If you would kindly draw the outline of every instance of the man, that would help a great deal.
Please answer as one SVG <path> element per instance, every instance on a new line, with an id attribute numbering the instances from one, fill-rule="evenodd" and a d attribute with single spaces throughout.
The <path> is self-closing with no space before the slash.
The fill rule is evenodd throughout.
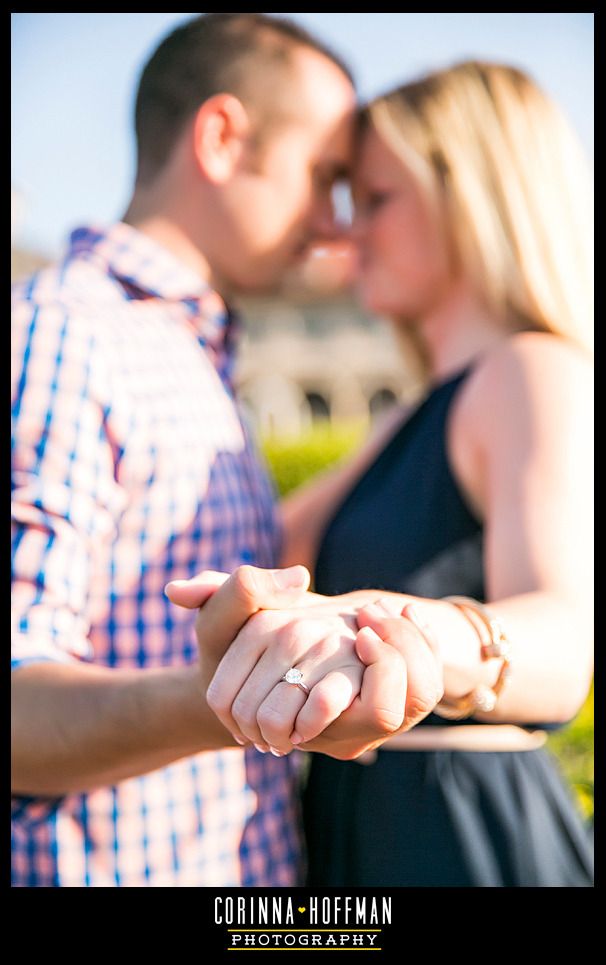
<path id="1" fill-rule="evenodd" d="M 230 375 L 234 325 L 226 303 L 237 290 L 270 289 L 313 241 L 334 233 L 331 187 L 349 163 L 355 93 L 347 70 L 326 48 L 292 23 L 258 14 L 208 14 L 184 24 L 163 41 L 142 73 L 136 107 L 138 166 L 134 195 L 122 222 L 105 230 L 82 228 L 73 233 L 66 261 L 17 286 L 15 291 L 13 493 L 14 547 L 13 622 L 13 881 L 15 886 L 287 886 L 301 882 L 302 856 L 298 822 L 297 775 L 293 760 L 240 749 L 206 703 L 206 689 L 230 640 L 256 609 L 300 604 L 309 578 L 303 567 L 274 570 L 278 550 L 271 492 L 234 406 Z M 397 650 L 379 641 L 359 653 L 376 672 L 353 728 L 342 730 L 344 754 L 353 756 L 381 736 L 371 705 L 382 701 L 381 681 L 405 679 Z M 234 574 L 204 607 L 197 648 L 193 612 L 172 607 L 163 590 L 165 583 L 211 569 Z"/>

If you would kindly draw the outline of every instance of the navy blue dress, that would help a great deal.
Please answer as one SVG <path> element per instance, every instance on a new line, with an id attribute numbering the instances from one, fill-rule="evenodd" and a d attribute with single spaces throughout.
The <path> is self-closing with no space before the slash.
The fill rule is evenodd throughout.
<path id="1" fill-rule="evenodd" d="M 592 849 L 590 836 L 551 755 L 543 749 L 523 752 L 379 751 L 374 764 L 344 762 L 314 753 L 304 794 L 304 816 L 308 848 L 310 885 L 362 887 L 592 886 Z M 434 388 L 398 431 L 349 494 L 326 529 L 317 558 L 315 590 L 331 596 L 363 588 L 381 589 L 434 598 L 458 593 L 484 601 L 482 524 L 467 504 L 451 472 L 447 456 L 446 433 L 449 410 L 459 388 L 472 366 Z M 480 721 L 447 721 L 431 713 L 419 726 L 463 726 Z"/>

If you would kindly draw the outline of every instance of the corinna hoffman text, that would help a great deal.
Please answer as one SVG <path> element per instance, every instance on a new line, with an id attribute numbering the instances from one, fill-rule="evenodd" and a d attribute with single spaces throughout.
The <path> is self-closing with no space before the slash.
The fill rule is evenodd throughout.
<path id="1" fill-rule="evenodd" d="M 391 923 L 391 897 L 376 898 L 346 896 L 316 897 L 295 900 L 290 897 L 279 897 L 269 898 L 260 896 L 240 897 L 227 897 L 217 896 L 215 900 L 215 925 L 236 925 L 251 928 L 258 926 L 298 926 L 302 928 L 324 925 L 336 927 L 344 926 L 373 927 Z"/>

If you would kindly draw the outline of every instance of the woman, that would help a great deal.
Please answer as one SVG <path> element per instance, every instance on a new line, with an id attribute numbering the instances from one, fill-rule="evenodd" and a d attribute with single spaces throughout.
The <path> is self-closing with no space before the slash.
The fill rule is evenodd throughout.
<path id="1" fill-rule="evenodd" d="M 586 696 L 591 676 L 591 327 L 592 323 L 589 178 L 572 134 L 558 110 L 525 74 L 508 67 L 469 61 L 400 88 L 372 102 L 362 115 L 359 160 L 353 183 L 355 210 L 353 233 L 360 252 L 359 292 L 368 310 L 393 319 L 398 333 L 413 347 L 427 377 L 424 399 L 412 413 L 396 413 L 381 435 L 348 466 L 294 494 L 284 505 L 287 537 L 284 564 L 306 562 L 315 574 L 315 591 L 332 596 L 371 586 L 391 591 L 384 604 L 397 607 L 399 592 L 422 597 L 423 622 L 441 651 L 445 669 L 445 700 L 417 728 L 386 743 L 366 764 L 313 754 L 304 801 L 312 886 L 590 886 L 590 845 L 563 785 L 539 744 L 546 730 L 573 718 Z M 431 602 L 454 594 L 487 602 L 511 646 L 511 676 L 504 687 L 504 659 L 479 659 L 465 650 L 486 633 L 485 612 L 471 601 Z M 482 711 L 478 683 L 494 693 Z M 471 636 L 453 638 L 463 618 Z"/>
<path id="2" fill-rule="evenodd" d="M 303 488 L 284 502 L 284 566 L 303 563 L 314 572 L 316 592 L 339 600 L 308 599 L 329 627 L 331 608 L 349 606 L 359 625 L 406 649 L 404 691 L 415 693 L 426 643 L 443 668 L 443 698 L 406 709 L 407 721 L 394 736 L 355 761 L 313 753 L 304 802 L 311 886 L 590 886 L 591 846 L 567 791 L 542 747 L 546 730 L 571 720 L 585 699 L 592 675 L 591 523 L 591 282 L 589 177 L 573 136 L 557 109 L 526 75 L 512 68 L 469 61 L 398 89 L 370 103 L 361 116 L 359 154 L 353 181 L 360 295 L 369 311 L 390 317 L 425 377 L 424 395 L 412 412 L 397 411 L 351 462 Z M 253 740 L 260 750 L 319 749 L 314 737 L 351 706 L 362 679 L 352 640 L 337 634 L 303 645 L 301 625 L 288 637 L 300 616 L 282 611 L 253 617 L 223 657 L 208 694 L 211 706 L 240 742 Z M 388 632 L 402 610 L 418 636 Z"/>

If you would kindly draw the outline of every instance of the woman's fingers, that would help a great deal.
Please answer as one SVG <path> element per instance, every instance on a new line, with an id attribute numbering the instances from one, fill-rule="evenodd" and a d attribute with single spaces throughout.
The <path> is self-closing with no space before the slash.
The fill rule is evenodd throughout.
<path id="1" fill-rule="evenodd" d="M 302 671 L 304 684 L 311 690 L 328 672 L 360 664 L 355 652 L 353 630 L 349 627 L 348 620 L 333 613 L 325 617 L 307 615 L 311 611 L 304 610 L 264 611 L 253 616 L 221 659 L 207 690 L 208 704 L 226 728 L 237 738 L 261 745 L 269 744 L 285 753 L 293 748 L 289 739 L 297 717 L 306 699 L 305 691 L 281 679 L 291 667 Z M 339 696 L 339 713 L 351 701 L 351 694 L 346 704 Z"/>
<path id="2" fill-rule="evenodd" d="M 302 664 L 298 663 L 298 654 L 292 658 L 289 654 L 280 653 L 279 647 L 271 647 L 263 652 L 235 697 L 231 706 L 231 715 L 238 729 L 255 744 L 266 744 L 280 750 L 284 750 L 279 735 L 284 731 L 289 734 L 297 714 L 306 698 L 305 693 L 295 686 L 281 681 L 282 676 L 295 664 L 303 671 L 306 682 L 308 676 Z"/>
<path id="3" fill-rule="evenodd" d="M 360 629 L 356 637 L 355 649 L 364 666 L 360 695 L 352 701 L 349 708 L 317 737 L 312 740 L 300 745 L 300 749 L 321 752 L 340 760 L 354 760 L 367 749 L 376 747 L 400 728 L 405 718 L 406 688 L 406 663 L 396 647 L 383 641 L 373 629 L 367 626 Z"/>
<path id="4" fill-rule="evenodd" d="M 260 748 L 272 747 L 277 753 L 288 753 L 294 745 L 312 742 L 355 703 L 356 696 L 366 728 L 376 733 L 378 739 L 415 725 L 431 712 L 443 694 L 440 652 L 429 626 L 428 617 L 418 604 L 404 608 L 404 617 L 397 617 L 379 603 L 363 607 L 358 613 L 359 628 L 354 646 L 340 635 L 314 619 L 303 620 L 300 613 L 287 616 L 270 611 L 255 614 L 221 660 L 207 692 L 209 705 L 227 729 L 241 742 L 252 742 Z M 308 696 L 299 688 L 280 679 L 291 666 L 301 670 L 310 692 Z M 238 596 L 238 589 L 227 581 L 219 592 Z M 240 597 L 242 610 L 251 605 L 252 596 L 246 591 Z M 239 620 L 237 602 L 235 612 L 224 619 Z"/>
<path id="5" fill-rule="evenodd" d="M 263 652 L 263 645 L 259 634 L 251 633 L 249 628 L 245 628 L 237 637 L 221 659 L 206 691 L 207 703 L 226 729 L 230 731 L 237 740 L 243 742 L 261 740 L 260 735 L 253 737 L 243 732 L 234 717 L 233 706 L 243 688 L 246 684 Z"/>
<path id="6" fill-rule="evenodd" d="M 361 628 L 356 639 L 356 650 L 361 660 L 366 666 L 363 677 L 360 695 L 360 715 L 367 727 L 371 726 L 375 731 L 375 738 L 386 737 L 400 729 L 405 719 L 407 688 L 407 664 L 397 648 L 386 647 L 383 637 L 385 630 L 380 621 L 377 621 L 379 632 L 369 625 Z"/>
<path id="7" fill-rule="evenodd" d="M 320 734 L 348 708 L 359 693 L 364 669 L 361 663 L 327 673 L 312 689 L 296 718 L 293 731 L 287 736 L 290 744 L 295 745 L 311 740 Z"/>
<path id="8" fill-rule="evenodd" d="M 289 627 L 277 646 L 267 649 L 261 656 L 232 704 L 231 713 L 236 725 L 244 735 L 255 743 L 265 743 L 283 753 L 291 752 L 293 744 L 290 738 L 299 714 L 311 702 L 310 710 L 318 720 L 327 726 L 347 707 L 358 692 L 363 669 L 356 656 L 352 640 L 339 633 L 325 631 L 320 622 L 302 620 Z M 290 668 L 296 668 L 302 675 L 302 683 L 308 688 L 309 694 L 296 685 L 281 679 Z M 347 685 L 330 674 L 341 671 L 347 678 Z M 332 678 L 326 685 L 327 676 Z"/>
<path id="9" fill-rule="evenodd" d="M 294 749 L 290 737 L 297 716 L 309 698 L 297 687 L 284 681 L 279 681 L 270 691 L 257 709 L 256 722 L 262 741 L 267 744 L 274 753 L 286 754 Z"/>
<path id="10" fill-rule="evenodd" d="M 375 603 L 361 609 L 358 614 L 358 625 L 370 627 L 385 641 L 394 646 L 405 660 L 407 679 L 406 701 L 404 725 L 401 729 L 406 731 L 417 724 L 432 711 L 443 695 L 442 670 L 435 641 L 426 636 L 427 632 L 405 617 L 398 618 L 387 614 L 386 609 L 379 604 Z"/>

